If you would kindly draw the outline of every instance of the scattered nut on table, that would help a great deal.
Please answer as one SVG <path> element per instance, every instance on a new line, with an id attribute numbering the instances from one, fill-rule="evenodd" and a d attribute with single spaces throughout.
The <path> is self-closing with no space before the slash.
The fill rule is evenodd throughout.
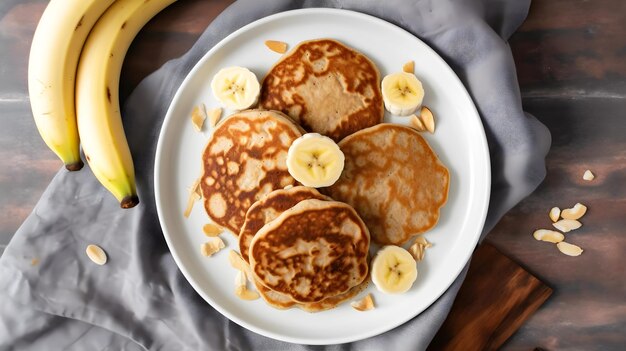
<path id="1" fill-rule="evenodd" d="M 578 246 L 573 244 L 571 244 L 563 241 L 556 244 L 559 251 L 566 255 L 571 256 L 577 256 L 581 255 L 584 250 Z"/>
<path id="2" fill-rule="evenodd" d="M 585 214 L 587 210 L 586 206 L 580 203 L 576 203 L 573 208 L 564 209 L 561 213 L 561 217 L 565 219 L 570 219 L 575 220 L 579 219 Z"/>
<path id="3" fill-rule="evenodd" d="M 586 170 L 583 175 L 583 179 L 587 181 L 592 181 L 595 177 L 595 176 L 590 170 Z"/>
<path id="4" fill-rule="evenodd" d="M 563 234 L 555 231 L 544 229 L 537 229 L 533 234 L 533 236 L 536 240 L 541 241 L 556 243 L 563 241 L 565 238 Z"/>
<path id="5" fill-rule="evenodd" d="M 556 207 L 554 207 L 550 210 L 549 215 L 549 216 L 552 221 L 553 222 L 557 222 L 560 218 L 561 212 L 560 208 Z"/>
<path id="6" fill-rule="evenodd" d="M 582 225 L 579 221 L 571 219 L 563 219 L 553 223 L 554 227 L 564 233 L 571 232 L 569 231 L 575 230 L 581 227 Z"/>

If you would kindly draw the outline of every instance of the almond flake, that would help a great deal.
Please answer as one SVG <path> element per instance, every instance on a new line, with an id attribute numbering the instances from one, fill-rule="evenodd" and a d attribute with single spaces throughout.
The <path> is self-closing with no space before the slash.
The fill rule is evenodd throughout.
<path id="1" fill-rule="evenodd" d="M 563 234 L 555 231 L 544 229 L 539 229 L 539 230 L 534 231 L 533 236 L 536 240 L 554 243 L 558 243 L 564 240 L 564 238 L 565 238 Z"/>
<path id="2" fill-rule="evenodd" d="M 271 50 L 277 53 L 284 54 L 287 50 L 288 45 L 284 42 L 272 40 L 265 40 L 265 45 Z"/>
<path id="3" fill-rule="evenodd" d="M 215 237 L 211 240 L 206 242 L 201 245 L 201 254 L 206 257 L 210 257 L 211 256 L 225 247 L 225 245 L 221 238 L 217 237 Z"/>
<path id="4" fill-rule="evenodd" d="M 107 256 L 103 249 L 97 245 L 89 244 L 86 249 L 86 253 L 90 260 L 99 265 L 104 265 L 107 261 Z"/>
<path id="5" fill-rule="evenodd" d="M 292 186 L 294 185 L 290 184 L 288 185 L 283 188 L 284 190 L 288 190 L 294 187 Z"/>
<path id="6" fill-rule="evenodd" d="M 351 306 L 356 310 L 361 311 L 366 311 L 371 310 L 375 308 L 374 302 L 372 298 L 371 294 L 367 294 L 365 297 L 360 300 L 351 302 Z"/>
<path id="7" fill-rule="evenodd" d="M 207 114 L 209 119 L 209 123 L 211 127 L 215 127 L 221 118 L 222 114 L 222 108 L 217 107 L 208 111 L 207 110 Z"/>
<path id="8" fill-rule="evenodd" d="M 411 127 L 418 131 L 418 132 L 422 132 L 426 131 L 426 128 L 420 118 L 414 114 L 409 117 L 410 119 L 410 123 Z"/>
<path id="9" fill-rule="evenodd" d="M 578 246 L 576 245 L 565 242 L 560 242 L 556 244 L 559 251 L 566 255 L 571 256 L 577 256 L 581 255 L 584 250 Z"/>
<path id="10" fill-rule="evenodd" d="M 406 63 L 405 63 L 402 68 L 404 72 L 409 73 L 414 73 L 414 61 L 410 61 Z"/>
<path id="11" fill-rule="evenodd" d="M 246 272 L 250 269 L 248 265 L 244 259 L 242 258 L 240 254 L 233 250 L 230 250 L 229 255 L 229 261 L 232 267 L 240 271 Z"/>
<path id="12" fill-rule="evenodd" d="M 561 212 L 561 216 L 565 219 L 569 219 L 576 220 L 580 218 L 585 214 L 587 210 L 586 206 L 580 203 L 576 203 L 573 208 L 565 209 Z"/>
<path id="13" fill-rule="evenodd" d="M 418 262 L 423 260 L 425 253 L 425 249 L 429 248 L 433 245 L 425 239 L 423 236 L 418 236 L 408 250 L 415 259 Z"/>
<path id="14" fill-rule="evenodd" d="M 249 290 L 244 286 L 240 286 L 235 288 L 235 293 L 240 299 L 249 301 L 259 299 L 260 297 L 259 293 L 255 291 L 251 290 Z"/>
<path id="15" fill-rule="evenodd" d="M 238 271 L 235 277 L 235 286 L 236 288 L 241 287 L 245 287 L 247 286 L 247 282 L 246 275 L 243 271 Z"/>
<path id="16" fill-rule="evenodd" d="M 200 196 L 195 192 L 193 192 L 189 194 L 188 203 L 187 201 L 187 206 L 184 212 L 184 217 L 187 218 L 188 218 L 190 214 L 192 209 L 195 202 L 196 201 L 200 199 Z"/>
<path id="17" fill-rule="evenodd" d="M 186 208 L 184 212 L 184 218 L 188 218 L 192 210 L 193 206 L 195 202 L 196 201 L 202 198 L 201 190 L 199 184 L 200 186 L 201 177 L 199 177 L 199 178 L 195 180 L 191 187 L 187 190 L 189 190 L 189 195 Z"/>
<path id="18" fill-rule="evenodd" d="M 203 226 L 203 231 L 205 235 L 209 237 L 213 237 L 217 236 L 223 232 L 223 228 L 217 225 L 212 223 L 208 223 Z"/>
<path id="19" fill-rule="evenodd" d="M 586 170 L 583 175 L 583 179 L 587 181 L 592 181 L 595 177 L 595 176 L 590 170 Z"/>
<path id="20" fill-rule="evenodd" d="M 553 223 L 554 227 L 564 233 L 580 228 L 582 225 L 579 221 L 571 219 L 563 219 Z"/>
<path id="21" fill-rule="evenodd" d="M 194 127 L 196 131 L 200 132 L 204 123 L 205 119 L 207 118 L 205 106 L 204 104 L 200 104 L 200 105 L 195 106 L 192 111 L 191 118 L 192 124 Z"/>
<path id="22" fill-rule="evenodd" d="M 556 222 L 559 220 L 561 213 L 561 212 L 560 208 L 556 207 L 554 207 L 550 210 L 549 215 L 549 216 L 552 221 L 552 222 Z"/>
<path id="23" fill-rule="evenodd" d="M 428 107 L 424 106 L 421 109 L 420 114 L 420 118 L 426 128 L 431 134 L 435 132 L 435 124 L 434 117 L 431 111 Z"/>

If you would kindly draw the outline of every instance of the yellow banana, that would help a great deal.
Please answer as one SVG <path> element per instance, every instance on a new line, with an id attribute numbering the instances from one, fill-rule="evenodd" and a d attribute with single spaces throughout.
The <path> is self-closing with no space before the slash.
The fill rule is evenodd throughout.
<path id="1" fill-rule="evenodd" d="M 28 84 L 31 106 L 36 125 L 43 139 L 48 146 L 64 163 L 66 168 L 71 171 L 80 170 L 83 165 L 79 151 L 79 138 L 76 122 L 74 95 L 76 69 L 81 50 L 89 32 L 98 19 L 114 0 L 52 0 L 46 8 L 40 20 L 34 35 L 30 52 L 28 70 Z"/>
<path id="2" fill-rule="evenodd" d="M 129 46 L 140 29 L 155 15 L 176 0 L 116 0 L 106 11 L 94 26 L 86 41 L 79 61 L 76 84 L 76 105 L 78 128 L 85 157 L 97 179 L 117 198 L 123 208 L 133 207 L 139 202 L 136 191 L 134 167 L 121 119 L 119 100 L 119 81 L 122 64 Z"/>

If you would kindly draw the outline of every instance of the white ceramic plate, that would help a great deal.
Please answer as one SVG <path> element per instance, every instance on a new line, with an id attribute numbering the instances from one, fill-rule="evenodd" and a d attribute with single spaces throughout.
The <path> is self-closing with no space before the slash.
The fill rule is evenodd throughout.
<path id="1" fill-rule="evenodd" d="M 172 102 L 163 124 L 156 153 L 155 191 L 158 213 L 166 241 L 178 266 L 191 285 L 211 306 L 236 323 L 259 334 L 284 341 L 307 344 L 334 344 L 359 340 L 385 332 L 411 319 L 426 309 L 447 289 L 461 271 L 473 251 L 482 229 L 488 206 L 490 186 L 490 170 L 488 149 L 481 121 L 467 91 L 449 66 L 428 46 L 406 31 L 377 18 L 351 11 L 327 9 L 306 9 L 280 13 L 254 22 L 231 34 L 206 53 L 185 79 Z M 419 263 L 418 279 L 410 291 L 401 295 L 384 295 L 371 286 L 367 289 L 374 294 L 377 308 L 367 312 L 357 312 L 346 303 L 332 310 L 313 314 L 296 309 L 278 310 L 270 307 L 261 299 L 254 301 L 242 301 L 234 295 L 234 279 L 236 272 L 228 263 L 228 250 L 238 248 L 236 238 L 229 233 L 222 234 L 228 247 L 209 259 L 200 255 L 200 246 L 205 240 L 201 227 L 209 221 L 201 202 L 197 202 L 189 219 L 183 217 L 189 187 L 201 172 L 201 155 L 211 130 L 199 133 L 194 130 L 190 121 L 190 113 L 194 105 L 205 103 L 208 109 L 219 106 L 211 93 L 209 84 L 214 74 L 221 68 L 234 65 L 249 67 L 260 79 L 281 56 L 265 48 L 264 41 L 269 39 L 287 42 L 292 47 L 301 41 L 318 38 L 334 38 L 362 52 L 376 63 L 382 76 L 401 70 L 403 63 L 415 60 L 415 73 L 423 83 L 425 91 L 424 104 L 431 108 L 436 118 L 436 134 L 423 134 L 450 171 L 451 179 L 448 202 L 442 210 L 439 224 L 425 236 L 435 245 L 427 251 L 425 260 Z M 407 118 L 392 117 L 387 114 L 384 120 L 397 123 L 407 123 Z"/>

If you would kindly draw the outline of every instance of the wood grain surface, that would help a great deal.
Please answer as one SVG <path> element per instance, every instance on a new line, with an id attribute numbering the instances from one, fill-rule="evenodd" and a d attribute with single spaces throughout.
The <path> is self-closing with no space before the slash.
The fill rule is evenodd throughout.
<path id="1" fill-rule="evenodd" d="M 547 157 L 547 178 L 537 191 L 509 212 L 489 235 L 487 241 L 554 288 L 554 294 L 501 348 L 507 350 L 531 350 L 537 347 L 546 350 L 624 350 L 626 343 L 626 257 L 626 112 L 626 0 L 534 0 L 527 20 L 510 41 L 517 68 L 524 108 L 548 126 L 553 136 L 553 146 Z M 0 5 L 0 169 L 0 252 L 35 204 L 61 164 L 40 139 L 31 116 L 26 87 L 27 59 L 31 37 L 47 0 L 1 0 Z M 131 92 L 141 79 L 170 59 L 177 57 L 189 49 L 204 29 L 231 1 L 219 0 L 186 0 L 178 2 L 161 13 L 143 29 L 131 47 L 124 65 L 121 86 L 122 98 Z M 589 208 L 582 228 L 568 235 L 568 239 L 586 249 L 581 257 L 568 257 L 559 253 L 553 245 L 535 241 L 530 235 L 535 228 L 550 226 L 547 212 L 552 206 L 568 207 L 583 201 Z M 589 167 L 597 176 L 593 182 L 582 182 L 582 172 Z"/>
<path id="2" fill-rule="evenodd" d="M 447 319 L 427 349 L 433 351 L 496 350 L 551 296 L 552 289 L 547 286 L 520 266 L 502 254 L 494 246 L 484 242 L 474 253 L 466 279 L 459 292 Z"/>

